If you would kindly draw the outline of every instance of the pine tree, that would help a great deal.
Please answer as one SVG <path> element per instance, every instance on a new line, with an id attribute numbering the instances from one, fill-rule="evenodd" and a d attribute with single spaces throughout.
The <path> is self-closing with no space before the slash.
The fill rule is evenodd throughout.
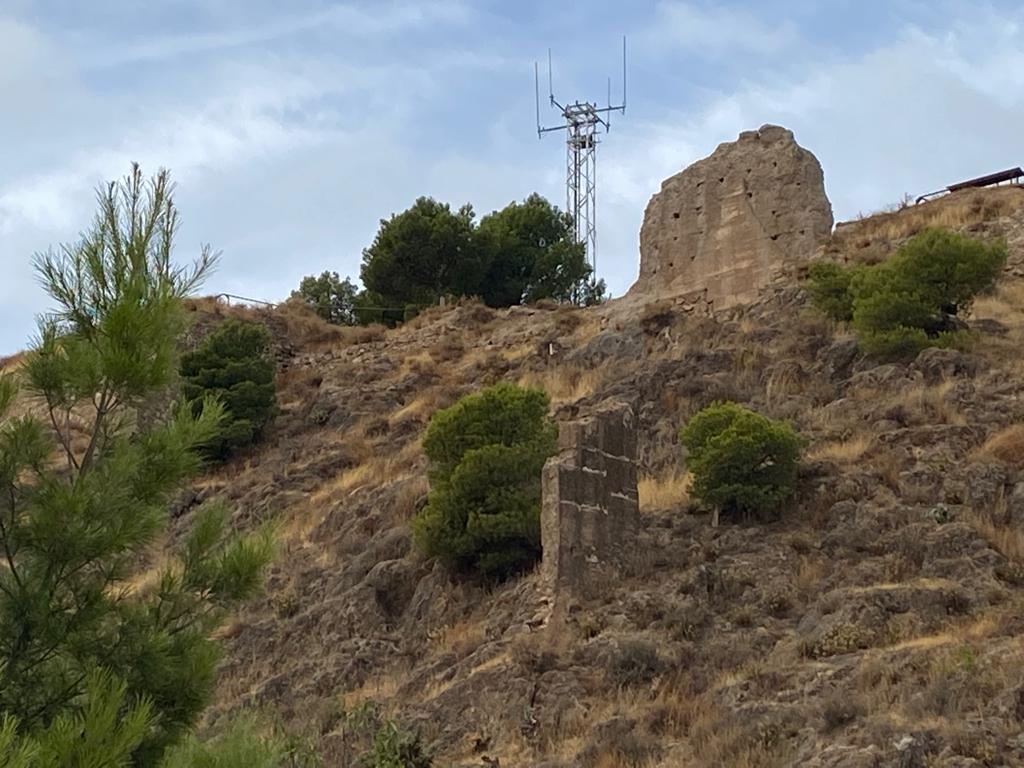
<path id="1" fill-rule="evenodd" d="M 78 244 L 36 256 L 38 278 L 57 306 L 41 320 L 38 339 L 18 376 L 0 375 L 0 743 L 7 737 L 13 753 L 38 751 L 27 765 L 104 765 L 154 765 L 163 751 L 194 723 L 212 693 L 219 648 L 210 636 L 232 606 L 258 589 L 272 546 L 266 533 L 239 538 L 228 535 L 229 512 L 224 504 L 208 504 L 199 511 L 180 552 L 152 578 L 140 578 L 139 568 L 167 528 L 167 502 L 200 466 L 197 449 L 218 433 L 224 407 L 209 399 L 197 413 L 185 406 L 154 426 L 142 426 L 138 409 L 170 387 L 178 367 L 177 341 L 187 322 L 182 300 L 198 286 L 215 260 L 207 248 L 189 268 L 172 262 L 172 246 L 178 220 L 166 171 L 147 182 L 136 165 L 128 177 L 99 190 L 99 215 Z M 66 747 L 54 764 L 45 754 L 62 738 Z M 32 407 L 17 397 L 19 384 Z"/>
<path id="2" fill-rule="evenodd" d="M 183 356 L 181 363 L 184 396 L 198 415 L 202 411 L 206 400 L 214 396 L 224 407 L 225 413 L 219 434 L 204 447 L 204 453 L 213 459 L 224 460 L 240 449 L 257 441 L 277 413 L 274 361 L 270 355 L 270 333 L 262 324 L 230 318 L 204 339 L 197 349 Z"/>

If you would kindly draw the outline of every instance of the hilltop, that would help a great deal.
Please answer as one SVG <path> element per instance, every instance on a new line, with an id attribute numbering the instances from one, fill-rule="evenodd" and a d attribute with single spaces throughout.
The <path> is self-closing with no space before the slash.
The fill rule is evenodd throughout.
<path id="1" fill-rule="evenodd" d="M 229 316 L 264 322 L 273 336 L 280 414 L 263 443 L 200 478 L 175 504 L 171 546 L 186 532 L 201 501 L 220 494 L 231 501 L 240 530 L 274 522 L 280 547 L 264 595 L 219 631 L 227 652 L 205 729 L 255 709 L 323 756 L 325 765 L 352 765 L 367 741 L 350 717 L 369 705 L 423 737 L 441 765 L 618 768 L 644 766 L 1024 766 L 1024 286 L 1024 191 L 1012 188 L 967 191 L 839 224 L 831 235 L 804 236 L 832 215 L 821 202 L 805 231 L 775 228 L 746 197 L 744 157 L 725 144 L 722 156 L 739 159 L 739 181 L 722 172 L 713 205 L 697 200 L 699 233 L 663 203 L 650 206 L 668 224 L 642 270 L 650 282 L 664 260 L 678 288 L 642 291 L 588 310 L 547 303 L 496 310 L 470 300 L 432 309 L 398 328 L 332 326 L 295 303 L 259 310 L 195 300 L 190 346 Z M 640 520 L 618 576 L 563 597 L 564 611 L 554 617 L 542 568 L 497 586 L 456 578 L 412 548 L 409 521 L 425 504 L 428 484 L 421 437 L 434 411 L 499 380 L 541 387 L 551 396 L 554 419 L 565 424 L 615 404 L 628 407 L 636 430 Z M 802 285 L 809 261 L 880 264 L 911 236 L 933 225 L 1008 242 L 1009 260 L 996 291 L 977 300 L 965 322 L 975 335 L 971 350 L 928 349 L 908 362 L 882 364 L 859 353 L 855 337 L 814 310 Z M 728 399 L 794 425 L 806 442 L 797 496 L 776 521 L 726 520 L 717 528 L 691 498 L 678 430 L 701 408 Z M 821 184 L 820 172 L 784 134 L 773 128 L 760 134 L 797 161 L 795 179 Z M 743 249 L 743 282 L 723 270 L 726 234 Z M 675 268 L 672 225 L 705 260 Z M 664 201 L 678 205 L 693 174 L 686 170 Z M 156 572 L 165 557 L 159 547 L 140 582 Z M 775 238 L 793 236 L 782 254 Z"/>
<path id="2" fill-rule="evenodd" d="M 200 499 L 223 493 L 237 505 L 239 526 L 280 519 L 281 550 L 264 598 L 223 631 L 228 650 L 210 723 L 247 707 L 267 707 L 322 749 L 328 765 L 346 765 L 354 748 L 343 714 L 371 700 L 423 735 L 445 764 L 518 766 L 793 765 L 820 766 L 1024 764 L 1023 642 L 1024 390 L 1024 195 L 1017 189 L 970 191 L 840 225 L 819 255 L 851 262 L 878 262 L 916 231 L 933 224 L 1009 240 L 1011 257 L 997 292 L 976 302 L 968 323 L 979 333 L 972 351 L 927 350 L 911 363 L 878 364 L 858 354 L 854 339 L 813 312 L 798 281 L 770 286 L 757 301 L 707 317 L 685 301 L 615 302 L 592 310 L 547 305 L 495 311 L 473 302 L 431 311 L 398 329 L 338 329 L 292 306 L 264 312 L 199 304 L 200 329 L 227 314 L 242 313 L 267 323 L 277 339 L 281 415 L 271 437 L 253 453 L 202 479 L 178 510 L 182 528 Z M 433 411 L 500 379 L 541 386 L 552 395 L 555 419 L 567 421 L 613 400 L 629 402 L 638 417 L 641 525 L 633 567 L 595 599 L 573 601 L 565 625 L 541 628 L 544 596 L 536 573 L 491 589 L 454 578 L 412 550 L 408 522 L 425 501 L 427 483 L 420 439 Z M 795 424 L 808 443 L 798 498 L 777 522 L 724 524 L 714 530 L 689 500 L 677 431 L 701 406 L 726 398 Z"/>

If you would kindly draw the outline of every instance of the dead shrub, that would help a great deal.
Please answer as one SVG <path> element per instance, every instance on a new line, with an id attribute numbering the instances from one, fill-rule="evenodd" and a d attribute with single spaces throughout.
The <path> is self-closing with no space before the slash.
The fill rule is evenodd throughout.
<path id="1" fill-rule="evenodd" d="M 656 647 L 652 642 L 642 639 L 627 639 L 619 642 L 610 655 L 607 670 L 609 681 L 617 686 L 626 687 L 646 684 L 651 682 L 664 670 L 664 662 L 660 657 Z"/>
<path id="2" fill-rule="evenodd" d="M 822 714 L 825 732 L 831 732 L 843 727 L 864 716 L 865 709 L 861 700 L 850 692 L 840 691 L 834 691 L 825 697 L 822 707 Z"/>
<path id="3" fill-rule="evenodd" d="M 535 676 L 559 668 L 565 659 L 572 644 L 572 637 L 552 625 L 539 631 L 519 635 L 512 641 L 510 651 L 512 661 Z"/>

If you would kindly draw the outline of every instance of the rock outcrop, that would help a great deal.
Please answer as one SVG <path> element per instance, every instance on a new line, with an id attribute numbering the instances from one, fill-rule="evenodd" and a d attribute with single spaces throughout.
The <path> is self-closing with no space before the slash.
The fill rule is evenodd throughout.
<path id="1" fill-rule="evenodd" d="M 755 301 L 761 290 L 805 263 L 829 237 L 833 223 L 831 207 L 825 193 L 821 166 L 812 153 L 797 144 L 790 130 L 768 124 L 758 130 L 743 132 L 735 142 L 721 144 L 711 155 L 666 180 L 647 206 L 640 235 L 640 276 L 630 293 L 656 298 L 675 297 L 711 312 Z"/>

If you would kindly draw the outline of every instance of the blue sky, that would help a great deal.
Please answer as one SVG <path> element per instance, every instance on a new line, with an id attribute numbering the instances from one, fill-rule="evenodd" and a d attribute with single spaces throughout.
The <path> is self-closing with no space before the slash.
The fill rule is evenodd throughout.
<path id="1" fill-rule="evenodd" d="M 272 300 L 284 298 L 304 275 L 329 269 L 357 277 L 362 248 L 370 242 L 380 220 L 426 194 L 458 205 L 469 200 L 481 215 L 533 191 L 563 201 L 563 147 L 556 135 L 539 142 L 534 132 L 533 62 L 554 48 L 556 93 L 566 100 L 603 98 L 608 74 L 617 77 L 621 34 L 630 41 L 629 109 L 599 149 L 599 232 L 602 275 L 616 295 L 625 292 L 638 271 L 638 233 L 644 206 L 662 180 L 743 131 L 771 121 L 787 126 L 821 159 L 837 220 L 972 176 L 1024 163 L 1024 9 L 1017 3 L 817 0 L 742 2 L 590 0 L 584 20 L 577 2 L 434 0 L 419 2 L 296 0 L 156 0 L 142 4 L 125 0 L 0 0 L 0 355 L 23 348 L 48 300 L 33 280 L 31 254 L 75 238 L 91 219 L 95 185 L 124 174 L 133 160 L 149 171 L 171 168 L 183 221 L 177 255 L 186 261 L 206 242 L 223 253 L 220 266 L 206 288 Z"/>

